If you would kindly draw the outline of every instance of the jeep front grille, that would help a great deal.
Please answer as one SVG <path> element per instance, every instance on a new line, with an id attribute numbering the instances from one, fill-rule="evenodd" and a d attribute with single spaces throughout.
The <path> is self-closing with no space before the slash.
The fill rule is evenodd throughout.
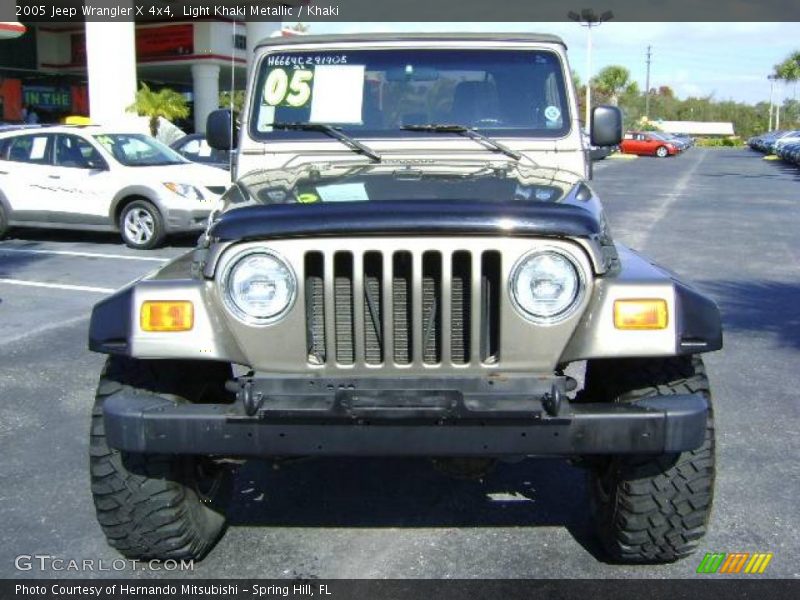
<path id="1" fill-rule="evenodd" d="M 317 365 L 351 366 L 355 365 L 380 366 L 390 362 L 397 366 L 432 365 L 496 365 L 500 359 L 500 308 L 501 257 L 499 251 L 487 250 L 481 252 L 425 250 L 376 251 L 358 252 L 337 250 L 306 252 L 304 261 L 306 338 L 309 364 Z"/>

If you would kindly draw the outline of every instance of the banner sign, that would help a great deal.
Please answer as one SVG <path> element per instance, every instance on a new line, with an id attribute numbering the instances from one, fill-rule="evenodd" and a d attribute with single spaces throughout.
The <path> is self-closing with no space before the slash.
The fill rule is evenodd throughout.
<path id="1" fill-rule="evenodd" d="M 71 110 L 72 106 L 72 96 L 71 89 L 67 87 L 62 88 L 50 86 L 23 86 L 23 104 L 33 106 L 40 109 L 67 111 Z"/>
<path id="2" fill-rule="evenodd" d="M 136 54 L 138 60 L 168 60 L 173 57 L 192 54 L 194 50 L 194 29 L 192 24 L 177 24 L 152 27 L 137 27 L 135 36 L 136 40 Z M 71 37 L 71 65 L 83 65 L 86 61 L 86 42 L 84 33 L 73 33 Z"/>

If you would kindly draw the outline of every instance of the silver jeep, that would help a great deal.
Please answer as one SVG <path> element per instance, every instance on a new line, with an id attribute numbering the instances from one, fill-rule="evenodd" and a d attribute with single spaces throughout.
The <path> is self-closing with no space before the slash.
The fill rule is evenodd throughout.
<path id="1" fill-rule="evenodd" d="M 551 455 L 567 456 L 589 471 L 590 507 L 600 541 L 614 560 L 630 562 L 671 561 L 691 554 L 705 532 L 713 496 L 714 438 L 710 391 L 700 354 L 722 348 L 720 316 L 713 302 L 663 268 L 613 240 L 600 203 L 587 181 L 590 173 L 563 42 L 550 35 L 488 35 L 303 37 L 267 40 L 258 48 L 240 124 L 225 110 L 209 116 L 208 139 L 217 148 L 239 148 L 234 183 L 195 249 L 97 305 L 92 314 L 89 348 L 109 355 L 97 392 L 91 434 L 91 476 L 98 518 L 110 543 L 129 558 L 202 558 L 221 534 L 231 481 L 230 458 L 307 456 L 431 456 L 441 470 L 460 476 L 481 474 L 499 458 Z M 593 109 L 591 144 L 613 146 L 621 140 L 621 114 L 613 107 Z"/>

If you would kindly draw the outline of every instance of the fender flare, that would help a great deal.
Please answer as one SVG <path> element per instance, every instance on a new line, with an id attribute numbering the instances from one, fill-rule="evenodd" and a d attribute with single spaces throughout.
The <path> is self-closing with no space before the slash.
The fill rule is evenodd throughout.
<path id="1" fill-rule="evenodd" d="M 723 345 L 721 314 L 715 302 L 692 287 L 674 278 L 673 282 L 675 290 L 676 314 L 676 350 L 678 354 L 693 354 L 703 352 L 708 352 L 721 349 Z"/>
<path id="2" fill-rule="evenodd" d="M 93 308 L 90 320 L 89 331 L 89 347 L 93 352 L 130 356 L 129 340 L 133 298 L 133 286 L 128 286 L 96 304 Z"/>
<path id="3" fill-rule="evenodd" d="M 114 226 L 118 227 L 117 218 L 117 214 L 120 204 L 127 199 L 132 197 L 136 197 L 144 199 L 154 204 L 164 217 L 166 216 L 166 211 L 157 194 L 151 187 L 140 185 L 131 185 L 125 187 L 117 192 L 112 200 L 109 212 L 109 218 Z"/>

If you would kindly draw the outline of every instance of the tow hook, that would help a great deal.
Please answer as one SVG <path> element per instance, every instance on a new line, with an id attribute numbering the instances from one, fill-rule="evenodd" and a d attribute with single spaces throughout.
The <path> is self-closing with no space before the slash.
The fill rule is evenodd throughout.
<path id="1" fill-rule="evenodd" d="M 555 417 L 559 415 L 563 399 L 563 394 L 557 386 L 553 385 L 550 392 L 545 394 L 542 398 L 542 403 L 543 407 L 549 416 Z"/>
<path id="2" fill-rule="evenodd" d="M 240 386 L 236 393 L 237 397 L 242 403 L 247 416 L 254 416 L 259 410 L 263 404 L 265 399 L 261 391 L 253 391 L 253 382 L 250 380 L 245 380 Z"/>

